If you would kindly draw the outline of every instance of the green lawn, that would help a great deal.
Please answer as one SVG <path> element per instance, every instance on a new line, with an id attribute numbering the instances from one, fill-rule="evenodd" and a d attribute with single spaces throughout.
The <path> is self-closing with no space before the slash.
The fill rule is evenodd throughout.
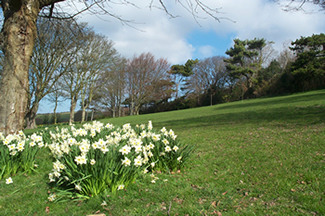
<path id="1" fill-rule="evenodd" d="M 196 146 L 195 150 L 189 163 L 180 173 L 164 174 L 156 174 L 160 179 L 153 185 L 148 177 L 143 177 L 123 191 L 119 191 L 116 196 L 109 196 L 107 206 L 100 206 L 102 200 L 94 198 L 88 201 L 80 202 L 71 201 L 60 203 L 51 203 L 47 202 L 49 188 L 47 184 L 48 180 L 47 174 L 51 168 L 51 160 L 46 150 L 42 150 L 38 156 L 39 167 L 37 172 L 30 175 L 19 174 L 13 177 L 14 184 L 6 185 L 4 179 L 0 183 L 0 215 L 88 215 L 98 213 L 109 215 L 240 215 L 325 215 L 325 90 L 321 90 L 287 96 L 241 101 L 213 106 L 194 109 L 102 120 L 117 125 L 121 125 L 125 123 L 138 124 L 152 120 L 155 129 L 163 127 L 173 129 L 182 141 Z"/>

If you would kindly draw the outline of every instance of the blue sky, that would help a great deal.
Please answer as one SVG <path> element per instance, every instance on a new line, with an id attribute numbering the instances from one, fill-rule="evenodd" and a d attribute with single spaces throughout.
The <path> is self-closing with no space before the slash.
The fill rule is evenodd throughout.
<path id="1" fill-rule="evenodd" d="M 192 54 L 194 58 L 203 59 L 208 57 L 220 55 L 221 56 L 226 56 L 225 51 L 230 48 L 234 38 L 236 37 L 234 33 L 230 33 L 226 35 L 219 35 L 212 31 L 197 30 L 192 32 L 186 37 L 187 42 L 192 45 L 195 49 Z"/>
<path id="2" fill-rule="evenodd" d="M 150 0 L 133 0 L 137 7 L 121 5 L 111 5 L 109 9 L 117 15 L 133 22 L 126 25 L 108 15 L 95 15 L 91 13 L 85 13 L 79 16 L 79 21 L 88 23 L 93 27 L 95 31 L 106 36 L 114 42 L 114 46 L 120 54 L 128 58 L 138 55 L 144 52 L 150 52 L 158 58 L 165 58 L 172 64 L 183 64 L 189 59 L 201 59 L 217 55 L 225 55 L 225 51 L 231 47 L 234 38 L 244 39 L 263 38 L 274 43 L 273 48 L 279 52 L 292 41 L 303 36 L 307 36 L 325 32 L 325 11 L 319 11 L 319 8 L 311 4 L 305 4 L 304 10 L 287 12 L 283 10 L 287 1 L 283 0 L 281 4 L 266 0 L 204 0 L 204 3 L 218 9 L 220 13 L 216 15 L 220 18 L 219 22 L 203 13 L 205 12 L 199 11 L 199 17 L 196 21 L 191 14 L 174 1 L 165 1 L 170 12 L 177 16 L 177 18 L 171 18 L 167 16 L 165 12 L 156 8 L 148 8 Z M 43 101 L 38 112 L 43 113 L 51 112 L 53 108 L 44 101 Z M 65 103 L 60 106 L 59 111 L 69 111 L 69 103 Z M 158 8 L 160 2 L 154 1 Z"/>

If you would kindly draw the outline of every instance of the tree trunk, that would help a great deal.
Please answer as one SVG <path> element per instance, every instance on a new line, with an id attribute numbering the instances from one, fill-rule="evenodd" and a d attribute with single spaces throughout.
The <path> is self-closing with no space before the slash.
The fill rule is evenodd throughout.
<path id="1" fill-rule="evenodd" d="M 176 88 L 176 93 L 175 98 L 178 99 L 179 85 L 180 84 L 175 82 Z"/>
<path id="2" fill-rule="evenodd" d="M 94 114 L 94 110 L 92 110 L 91 117 L 91 121 L 93 121 Z"/>
<path id="3" fill-rule="evenodd" d="M 115 118 L 116 116 L 116 108 L 115 99 L 111 106 L 112 113 L 112 117 Z"/>
<path id="4" fill-rule="evenodd" d="M 214 105 L 213 104 L 213 95 L 214 94 L 210 93 L 210 106 Z"/>
<path id="5" fill-rule="evenodd" d="M 81 123 L 84 123 L 82 122 L 87 121 L 88 116 L 88 112 L 87 114 L 86 110 L 89 106 L 90 102 L 86 104 L 85 103 L 83 100 L 82 105 L 82 114 Z"/>
<path id="6" fill-rule="evenodd" d="M 58 102 L 57 98 L 56 97 L 55 106 L 53 111 L 54 117 L 54 124 L 57 124 L 57 113 L 56 113 Z"/>
<path id="7" fill-rule="evenodd" d="M 139 105 L 138 105 L 134 107 L 134 115 L 139 115 L 140 107 Z"/>
<path id="8" fill-rule="evenodd" d="M 26 123 L 26 128 L 29 129 L 33 129 L 37 128 L 36 121 L 36 115 L 38 110 L 39 104 L 39 102 L 35 101 L 32 106 L 32 107 L 27 113 L 25 117 Z"/>
<path id="9" fill-rule="evenodd" d="M 85 120 L 86 111 L 85 107 L 82 107 L 82 115 L 81 122 L 82 124 Z"/>
<path id="10" fill-rule="evenodd" d="M 74 123 L 74 119 L 75 109 L 77 101 L 76 99 L 72 98 L 71 101 L 70 110 L 70 114 L 69 125 L 72 125 Z"/>
<path id="11" fill-rule="evenodd" d="M 121 117 L 122 116 L 122 112 L 121 105 L 119 102 L 118 109 L 118 117 Z"/>
<path id="12" fill-rule="evenodd" d="M 4 62 L 0 87 L 0 132 L 7 134 L 14 133 L 23 129 L 28 97 L 27 92 L 29 88 L 28 76 L 30 60 L 32 53 L 35 39 L 37 34 L 36 27 L 36 21 L 40 9 L 39 1 L 31 0 L 11 0 L 6 3 L 2 3 L 2 8 L 4 16 L 4 20 L 2 32 L 3 41 Z"/>
<path id="13" fill-rule="evenodd" d="M 131 101 L 130 114 L 131 116 L 135 114 L 134 113 L 135 108 L 133 100 Z"/>
<path id="14" fill-rule="evenodd" d="M 85 119 L 85 109 L 86 111 L 85 102 L 85 95 L 84 91 L 82 91 L 81 102 L 82 110 L 81 123 L 83 123 Z"/>

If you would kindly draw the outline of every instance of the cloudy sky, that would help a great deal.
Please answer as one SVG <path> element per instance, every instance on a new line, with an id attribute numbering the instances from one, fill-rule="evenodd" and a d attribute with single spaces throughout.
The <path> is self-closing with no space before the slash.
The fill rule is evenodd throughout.
<path id="1" fill-rule="evenodd" d="M 214 19 L 203 12 L 199 11 L 199 17 L 196 21 L 190 12 L 186 11 L 180 4 L 174 3 L 177 1 L 165 1 L 167 9 L 177 18 L 172 18 L 163 11 L 153 7 L 149 8 L 150 0 L 134 0 L 133 3 L 138 7 L 121 5 L 112 5 L 111 11 L 127 20 L 132 20 L 131 27 L 109 16 L 95 16 L 91 14 L 83 14 L 78 20 L 87 22 L 94 27 L 95 31 L 105 35 L 115 43 L 115 48 L 124 56 L 128 57 L 145 52 L 151 52 L 157 57 L 167 58 L 173 64 L 184 64 L 188 58 L 198 58 L 200 59 L 217 55 L 224 55 L 225 51 L 232 46 L 232 42 L 234 38 L 244 39 L 263 38 L 275 42 L 274 47 L 278 50 L 282 48 L 284 43 L 288 44 L 291 41 L 300 38 L 300 36 L 309 36 L 315 33 L 325 32 L 325 11 L 321 11 L 313 5 L 305 5 L 304 10 L 288 12 L 284 11 L 284 6 L 268 0 L 207 0 L 201 1 L 213 8 L 218 8 L 220 13 L 218 14 L 219 22 Z M 155 6 L 159 6 L 158 0 Z"/>
<path id="2" fill-rule="evenodd" d="M 219 22 L 214 19 L 203 12 L 199 11 L 199 18 L 194 19 L 192 14 L 174 1 L 167 1 L 166 7 L 177 18 L 172 18 L 160 9 L 155 7 L 149 8 L 149 4 L 152 0 L 131 0 L 136 6 L 116 4 L 107 9 L 126 20 L 131 20 L 131 23 L 124 24 L 108 15 L 103 16 L 86 13 L 79 16 L 79 21 L 88 22 L 90 26 L 93 26 L 95 31 L 105 35 L 115 43 L 115 48 L 124 56 L 130 58 L 145 52 L 150 52 L 158 58 L 167 58 L 171 64 L 183 64 L 189 59 L 201 59 L 217 55 L 225 55 L 225 51 L 231 47 L 234 38 L 244 39 L 263 38 L 269 41 L 274 41 L 274 49 L 281 50 L 284 44 L 288 45 L 290 42 L 303 36 L 307 36 L 325 32 L 325 11 L 320 11 L 320 8 L 313 5 L 304 5 L 304 10 L 286 12 L 283 5 L 278 4 L 271 0 L 201 0 L 212 8 L 218 8 L 218 14 Z M 48 112 L 50 106 L 45 104 L 40 106 L 39 112 Z M 69 110 L 68 103 L 60 108 L 60 112 Z M 156 6 L 159 6 L 159 1 L 156 0 Z"/>

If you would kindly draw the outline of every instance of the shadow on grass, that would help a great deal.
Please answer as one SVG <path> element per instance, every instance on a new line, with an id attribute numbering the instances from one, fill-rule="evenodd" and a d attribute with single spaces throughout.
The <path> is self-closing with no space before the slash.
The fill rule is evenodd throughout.
<path id="1" fill-rule="evenodd" d="M 249 124 L 256 124 L 254 125 L 262 124 L 266 124 L 274 122 L 282 124 L 290 123 L 294 123 L 296 125 L 309 125 L 316 124 L 325 123 L 325 105 L 321 106 L 295 107 L 293 106 L 267 109 L 252 111 L 235 112 L 231 112 L 223 114 L 213 114 L 208 116 L 200 117 L 196 117 L 178 120 L 167 121 L 163 123 L 175 127 L 190 128 L 194 127 L 217 126 L 231 125 L 238 124 L 242 125 Z"/>
<path id="2" fill-rule="evenodd" d="M 282 105 L 280 106 L 286 105 L 290 106 L 289 105 L 293 103 L 309 102 L 314 101 L 321 101 L 321 98 L 324 98 L 323 102 L 324 100 L 325 102 L 325 90 L 320 90 L 318 91 L 314 91 L 306 93 L 300 93 L 293 95 L 277 97 L 256 99 L 249 100 L 245 100 L 244 102 L 239 101 L 234 103 L 225 104 L 217 107 L 216 110 L 235 109 L 250 108 L 260 106 L 266 107 L 271 106 Z"/>

